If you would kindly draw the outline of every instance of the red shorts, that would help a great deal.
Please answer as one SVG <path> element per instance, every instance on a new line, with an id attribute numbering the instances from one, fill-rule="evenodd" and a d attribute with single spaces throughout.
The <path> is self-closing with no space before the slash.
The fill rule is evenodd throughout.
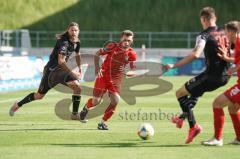
<path id="1" fill-rule="evenodd" d="M 104 77 L 99 77 L 99 76 L 95 79 L 95 83 L 93 91 L 93 96 L 96 97 L 102 97 L 107 90 L 108 92 L 109 93 L 113 93 L 111 94 L 117 93 L 119 94 L 120 93 L 120 89 L 119 84 L 114 84 L 114 82 L 109 78 L 102 76 Z"/>
<path id="2" fill-rule="evenodd" d="M 237 84 L 233 86 L 224 92 L 224 94 L 232 103 L 236 103 L 240 104 L 240 84 Z"/>

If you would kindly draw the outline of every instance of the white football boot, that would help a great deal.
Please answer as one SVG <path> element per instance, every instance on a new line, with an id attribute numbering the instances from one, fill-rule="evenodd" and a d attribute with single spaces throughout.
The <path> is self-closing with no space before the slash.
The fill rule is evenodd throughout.
<path id="1" fill-rule="evenodd" d="M 202 145 L 209 146 L 223 146 L 223 140 L 222 139 L 218 140 L 214 137 L 206 141 L 202 141 Z"/>

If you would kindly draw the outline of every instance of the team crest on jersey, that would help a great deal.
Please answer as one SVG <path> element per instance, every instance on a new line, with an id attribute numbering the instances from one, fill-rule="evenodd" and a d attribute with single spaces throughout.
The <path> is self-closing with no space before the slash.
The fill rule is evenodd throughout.
<path id="1" fill-rule="evenodd" d="M 66 47 L 64 45 L 61 50 L 64 51 L 66 51 Z"/>

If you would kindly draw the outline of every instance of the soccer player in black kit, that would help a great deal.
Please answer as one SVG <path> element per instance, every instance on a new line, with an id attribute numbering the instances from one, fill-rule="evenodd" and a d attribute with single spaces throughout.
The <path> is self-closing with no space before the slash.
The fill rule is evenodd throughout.
<path id="1" fill-rule="evenodd" d="M 25 104 L 33 101 L 42 99 L 50 89 L 60 83 L 67 86 L 73 90 L 72 100 L 73 106 L 71 117 L 72 120 L 78 120 L 79 118 L 78 110 L 80 102 L 81 96 L 80 97 L 81 91 L 80 85 L 78 80 L 79 80 L 81 74 L 81 70 L 80 63 L 81 65 L 80 50 L 80 42 L 78 37 L 79 35 L 79 26 L 76 22 L 71 22 L 68 26 L 66 31 L 64 33 L 57 35 L 57 41 L 55 46 L 49 58 L 49 61 L 44 68 L 43 75 L 38 91 L 35 94 L 34 92 L 29 94 L 19 102 L 15 102 L 11 108 L 8 115 L 13 116 L 17 110 Z M 74 53 L 76 53 L 75 57 L 78 69 L 78 71 L 71 71 L 66 64 L 70 56 Z"/>
<path id="2" fill-rule="evenodd" d="M 201 53 L 204 51 L 206 68 L 204 72 L 185 83 L 181 88 L 176 91 L 176 96 L 178 100 L 180 106 L 183 112 L 180 116 L 176 116 L 172 118 L 172 122 L 177 125 L 175 126 L 180 129 L 183 125 L 185 118 L 187 119 L 190 127 L 189 132 L 187 138 L 185 142 L 187 144 L 191 143 L 193 140 L 202 130 L 201 125 L 197 124 L 193 113 L 193 108 L 196 104 L 199 98 L 206 92 L 210 92 L 219 88 L 227 83 L 230 77 L 226 74 L 230 64 L 223 60 L 217 55 L 219 51 L 219 47 L 223 46 L 227 48 L 230 53 L 230 47 L 229 42 L 225 34 L 223 29 L 218 28 L 216 25 L 216 20 L 217 20 L 214 9 L 210 7 L 204 7 L 200 12 L 200 19 L 202 26 L 204 30 L 197 36 L 196 41 L 196 45 L 191 54 L 174 64 L 169 64 L 165 66 L 167 70 L 168 69 L 180 67 L 186 64 L 191 62 L 195 59 L 200 57 Z"/>

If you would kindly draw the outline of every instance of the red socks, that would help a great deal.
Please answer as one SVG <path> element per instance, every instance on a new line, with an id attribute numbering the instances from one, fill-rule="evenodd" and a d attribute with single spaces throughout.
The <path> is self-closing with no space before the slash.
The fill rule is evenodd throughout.
<path id="1" fill-rule="evenodd" d="M 113 115 L 116 108 L 116 105 L 112 105 L 110 102 L 110 104 L 106 110 L 103 117 L 103 121 L 106 121 L 111 118 L 112 114 Z M 87 101 L 86 106 L 88 109 L 89 109 L 93 107 L 93 105 L 92 98 L 91 98 Z"/>
<path id="2" fill-rule="evenodd" d="M 93 103 L 92 100 L 94 99 L 90 98 L 87 102 L 86 105 L 88 109 L 92 108 L 93 107 Z"/>
<path id="3" fill-rule="evenodd" d="M 112 114 L 113 115 L 116 108 L 116 105 L 112 105 L 110 102 L 110 104 L 106 110 L 102 119 L 104 120 L 102 121 L 106 121 L 111 118 Z"/>
<path id="4" fill-rule="evenodd" d="M 215 133 L 214 135 L 217 140 L 220 140 L 222 137 L 223 128 L 225 120 L 224 112 L 222 108 L 213 108 L 214 118 L 214 129 Z"/>
<path id="5" fill-rule="evenodd" d="M 236 136 L 239 141 L 240 139 L 240 112 L 235 113 L 237 114 L 230 114 L 232 121 Z"/>

